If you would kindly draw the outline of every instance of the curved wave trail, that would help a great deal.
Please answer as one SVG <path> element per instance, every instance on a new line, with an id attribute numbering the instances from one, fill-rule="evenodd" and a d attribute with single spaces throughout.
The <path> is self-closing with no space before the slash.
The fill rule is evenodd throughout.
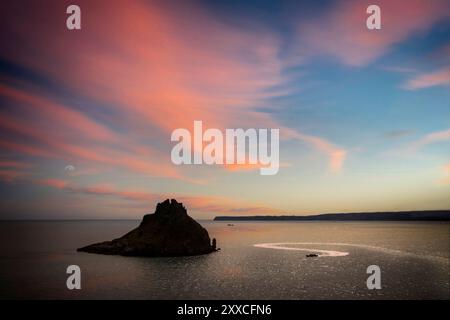
<path id="1" fill-rule="evenodd" d="M 449 258 L 440 257 L 429 255 L 421 255 L 414 253 L 374 246 L 361 244 L 339 243 L 306 242 L 285 242 L 281 243 L 266 243 L 254 244 L 255 247 L 275 249 L 284 250 L 292 250 L 313 252 L 320 253 L 318 257 L 324 257 L 328 256 L 330 257 L 345 256 L 350 254 L 347 252 L 324 250 L 314 249 L 309 248 L 289 247 L 286 245 L 314 245 L 343 246 L 363 248 L 363 249 L 377 251 L 387 254 L 406 257 L 411 257 L 429 260 L 430 261 L 447 264 L 450 262 Z"/>
<path id="2" fill-rule="evenodd" d="M 255 247 L 274 249 L 283 250 L 302 251 L 318 253 L 319 258 L 320 257 L 333 257 L 346 256 L 350 253 L 349 252 L 337 251 L 330 250 L 314 249 L 307 248 L 291 247 L 285 246 L 288 245 L 297 245 L 320 244 L 318 243 L 306 243 L 288 242 L 284 242 L 282 243 L 268 243 L 254 244 Z"/>

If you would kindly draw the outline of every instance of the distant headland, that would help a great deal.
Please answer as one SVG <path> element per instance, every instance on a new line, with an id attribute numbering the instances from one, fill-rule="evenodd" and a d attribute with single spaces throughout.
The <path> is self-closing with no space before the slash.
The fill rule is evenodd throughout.
<path id="1" fill-rule="evenodd" d="M 157 204 L 155 213 L 145 215 L 140 225 L 120 238 L 108 241 L 93 244 L 77 249 L 77 251 L 92 253 L 112 255 L 137 256 L 185 256 L 205 254 L 220 250 L 216 248 L 216 239 L 210 240 L 207 230 L 188 215 L 184 206 L 173 199 L 170 201 L 168 199 L 163 202 Z"/>
<path id="2" fill-rule="evenodd" d="M 295 215 L 249 216 L 216 216 L 213 221 L 450 221 L 450 210 L 427 210 L 423 211 L 412 211 L 390 212 L 369 212 L 347 213 L 332 213 L 312 215 L 303 216 Z"/>

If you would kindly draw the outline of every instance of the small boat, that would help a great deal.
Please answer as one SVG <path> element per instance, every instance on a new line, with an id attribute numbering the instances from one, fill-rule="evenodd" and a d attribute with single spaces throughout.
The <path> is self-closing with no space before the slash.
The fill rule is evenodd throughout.
<path id="1" fill-rule="evenodd" d="M 306 257 L 318 257 L 319 255 L 314 253 L 312 254 L 307 254 Z"/>

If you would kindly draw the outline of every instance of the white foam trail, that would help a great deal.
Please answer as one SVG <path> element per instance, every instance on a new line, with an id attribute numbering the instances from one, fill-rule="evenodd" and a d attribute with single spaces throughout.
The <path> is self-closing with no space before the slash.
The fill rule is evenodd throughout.
<path id="1" fill-rule="evenodd" d="M 306 248 L 290 247 L 284 246 L 287 245 L 308 244 L 308 243 L 285 242 L 281 243 L 269 243 L 255 244 L 254 246 L 256 247 L 274 249 L 283 250 L 304 251 L 318 253 L 319 258 L 320 257 L 332 257 L 345 256 L 349 254 L 348 252 L 336 251 L 329 250 L 313 249 Z"/>
<path id="2" fill-rule="evenodd" d="M 450 262 L 448 258 L 434 256 L 428 255 L 421 255 L 413 253 L 392 249 L 367 245 L 358 244 L 340 243 L 307 242 L 285 242 L 281 243 L 266 243 L 254 244 L 255 247 L 275 249 L 284 250 L 292 250 L 314 252 L 320 252 L 319 257 L 330 256 L 334 257 L 339 256 L 345 256 L 349 254 L 348 252 L 335 251 L 306 248 L 290 247 L 286 247 L 286 245 L 324 245 L 341 246 L 345 246 L 356 247 L 370 250 L 379 251 L 385 253 L 399 256 L 419 258 L 429 260 L 436 262 L 448 264 Z"/>

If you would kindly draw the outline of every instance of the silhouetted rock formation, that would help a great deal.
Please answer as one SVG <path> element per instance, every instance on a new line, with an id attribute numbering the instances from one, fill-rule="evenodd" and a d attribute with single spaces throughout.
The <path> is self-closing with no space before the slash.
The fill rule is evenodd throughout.
<path id="1" fill-rule="evenodd" d="M 216 242 L 214 238 L 212 243 L 211 243 L 207 230 L 188 215 L 184 206 L 173 199 L 170 202 L 168 199 L 161 203 L 158 203 L 154 214 L 148 214 L 144 216 L 142 221 L 138 227 L 118 239 L 94 244 L 82 248 L 76 249 L 79 251 L 102 254 L 133 256 L 182 256 L 206 254 L 216 251 Z"/>

